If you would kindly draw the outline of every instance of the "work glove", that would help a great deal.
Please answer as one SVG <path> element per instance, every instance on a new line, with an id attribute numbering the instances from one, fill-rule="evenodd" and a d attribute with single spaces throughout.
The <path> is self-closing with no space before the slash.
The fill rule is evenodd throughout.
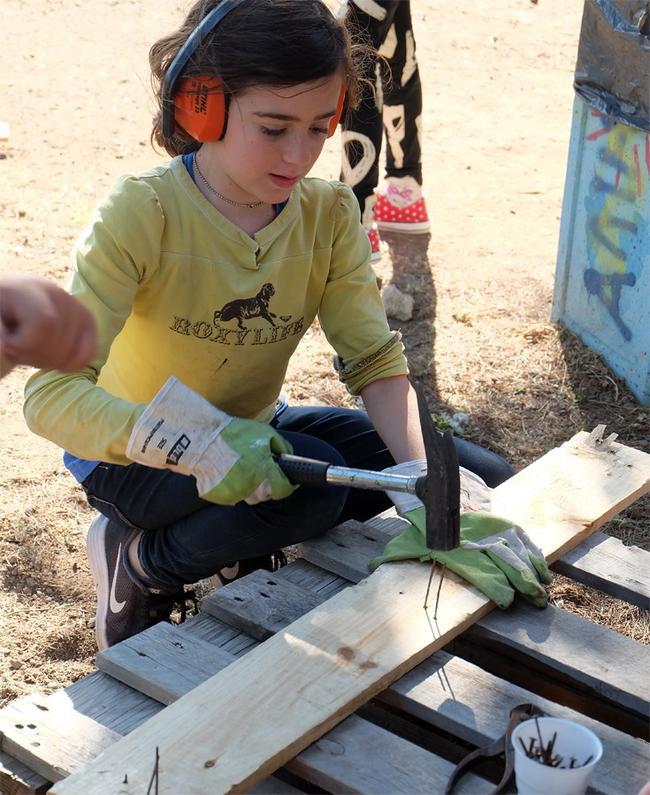
<path id="1" fill-rule="evenodd" d="M 410 526 L 387 544 L 382 555 L 370 562 L 371 572 L 386 561 L 413 559 L 437 561 L 474 585 L 504 610 L 512 603 L 516 590 L 536 607 L 545 607 L 549 596 L 543 585 L 551 582 L 551 575 L 541 551 L 530 539 L 522 528 L 503 518 L 488 513 L 491 504 L 490 489 L 479 477 L 460 467 L 461 488 L 460 547 L 446 552 L 427 549 L 426 543 L 426 525 L 425 508 L 419 499 L 413 495 L 395 492 L 388 492 L 400 515 L 409 521 Z M 407 475 L 420 475 L 426 472 L 426 461 L 414 461 L 392 467 L 384 471 Z"/>
<path id="2" fill-rule="evenodd" d="M 296 487 L 290 483 L 273 458 L 273 454 L 292 453 L 292 446 L 266 423 L 231 417 L 172 376 L 147 406 L 135 424 L 128 442 L 126 453 L 131 460 L 155 468 L 172 470 L 196 478 L 198 494 L 205 500 L 222 505 L 233 505 L 241 501 L 252 504 L 271 499 L 281 499 L 290 495 Z"/>

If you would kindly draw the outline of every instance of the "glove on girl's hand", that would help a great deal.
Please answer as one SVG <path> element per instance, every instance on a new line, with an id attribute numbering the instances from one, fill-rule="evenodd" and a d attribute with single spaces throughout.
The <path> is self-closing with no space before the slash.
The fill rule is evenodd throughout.
<path id="1" fill-rule="evenodd" d="M 231 417 L 172 376 L 145 409 L 133 428 L 125 453 L 132 460 L 150 467 L 168 469 L 196 477 L 198 494 L 204 499 L 217 504 L 233 505 L 243 500 L 250 504 L 270 499 L 281 499 L 290 495 L 295 489 L 275 462 L 271 454 L 292 453 L 291 445 L 266 423 Z"/>
<path id="2" fill-rule="evenodd" d="M 477 510 L 461 513 L 460 522 L 461 547 L 447 552 L 431 550 L 426 547 L 426 526 L 425 509 L 419 499 L 403 494 L 389 493 L 401 515 L 412 525 L 387 544 L 381 556 L 370 562 L 371 571 L 386 561 L 416 558 L 423 561 L 436 560 L 473 584 L 500 607 L 505 608 L 511 604 L 516 590 L 535 606 L 546 607 L 548 595 L 543 585 L 551 582 L 551 575 L 542 553 L 522 529 L 508 520 Z M 489 488 L 475 475 L 461 468 L 461 509 L 467 511 L 469 506 L 490 509 Z M 422 467 L 423 462 L 406 462 L 412 466 L 412 471 L 407 473 L 405 465 L 399 465 L 401 474 L 418 474 L 415 465 Z M 397 466 L 385 471 L 396 471 Z"/>

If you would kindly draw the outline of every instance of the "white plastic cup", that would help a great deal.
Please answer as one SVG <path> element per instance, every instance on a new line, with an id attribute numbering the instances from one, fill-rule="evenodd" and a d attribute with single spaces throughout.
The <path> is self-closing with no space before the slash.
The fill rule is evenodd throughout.
<path id="1" fill-rule="evenodd" d="M 519 737 L 528 749 L 531 737 L 537 740 L 535 748 L 539 748 L 538 730 L 535 719 L 525 720 L 512 731 L 511 739 L 515 754 L 514 766 L 518 795 L 584 795 L 591 775 L 603 752 L 602 743 L 592 731 L 577 723 L 566 719 L 547 717 L 538 717 L 537 722 L 545 748 L 556 732 L 557 734 L 552 754 L 564 757 L 561 763 L 564 767 L 555 767 L 549 766 L 527 756 L 519 741 Z M 572 756 L 580 767 L 569 768 Z M 591 756 L 591 760 L 587 764 L 583 763 Z"/>

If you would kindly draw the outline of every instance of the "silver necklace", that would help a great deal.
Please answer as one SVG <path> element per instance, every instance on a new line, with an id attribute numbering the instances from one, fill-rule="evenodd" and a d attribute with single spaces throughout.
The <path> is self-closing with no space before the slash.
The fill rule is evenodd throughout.
<path id="1" fill-rule="evenodd" d="M 244 207 L 252 209 L 263 205 L 266 202 L 260 201 L 251 203 L 247 202 L 240 202 L 232 200 L 220 193 L 210 185 L 206 178 L 201 171 L 196 153 L 195 154 L 193 160 L 198 175 L 203 183 L 210 192 L 223 201 L 233 206 L 240 207 Z"/>

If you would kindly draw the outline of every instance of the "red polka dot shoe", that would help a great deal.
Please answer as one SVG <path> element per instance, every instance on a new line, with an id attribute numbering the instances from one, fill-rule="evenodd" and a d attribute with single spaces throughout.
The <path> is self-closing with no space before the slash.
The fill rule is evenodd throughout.
<path id="1" fill-rule="evenodd" d="M 401 178 L 391 177 L 386 179 L 376 192 L 377 199 L 374 211 L 374 219 L 379 229 L 384 230 L 415 234 L 421 234 L 429 231 L 430 225 L 421 187 L 414 178 L 408 176 Z"/>
<path id="2" fill-rule="evenodd" d="M 370 262 L 376 262 L 380 260 L 382 256 L 381 249 L 381 242 L 377 224 L 373 224 L 372 228 L 367 231 L 366 229 L 371 248 Z"/>

